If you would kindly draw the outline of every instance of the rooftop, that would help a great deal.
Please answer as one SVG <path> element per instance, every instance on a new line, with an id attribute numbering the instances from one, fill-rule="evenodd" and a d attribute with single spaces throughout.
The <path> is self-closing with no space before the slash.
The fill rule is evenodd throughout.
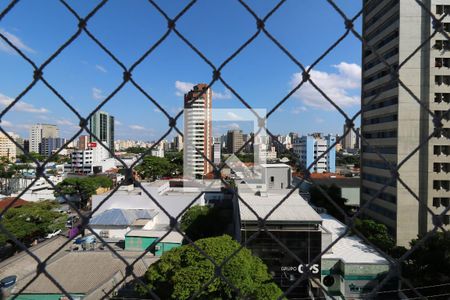
<path id="1" fill-rule="evenodd" d="M 1 212 L 9 205 L 13 202 L 16 197 L 5 197 L 1 199 L 0 200 L 0 212 Z M 25 200 L 19 198 L 18 200 L 14 202 L 14 204 L 10 207 L 19 207 L 29 202 Z"/>
<path id="2" fill-rule="evenodd" d="M 90 225 L 106 225 L 127 226 L 132 225 L 136 220 L 141 219 L 152 219 L 159 213 L 152 209 L 126 209 L 112 208 L 114 209 L 109 209 L 93 217 L 90 221 Z"/>
<path id="3" fill-rule="evenodd" d="M 290 168 L 290 166 L 286 164 L 278 163 L 276 164 L 262 164 L 259 166 L 266 168 Z"/>
<path id="4" fill-rule="evenodd" d="M 318 213 L 301 197 L 297 191 L 295 191 L 268 217 L 268 221 L 276 222 L 305 223 L 305 222 L 320 223 L 322 219 Z M 279 192 L 271 192 L 263 196 L 259 196 L 252 193 L 240 193 L 241 198 L 263 219 L 279 202 L 283 200 L 290 190 L 285 189 Z M 241 201 L 239 201 L 239 206 L 241 221 L 256 221 L 257 218 L 253 212 Z"/>
<path id="5" fill-rule="evenodd" d="M 335 244 L 331 247 L 331 253 L 327 253 L 322 256 L 322 259 L 339 259 L 346 263 L 373 264 L 388 264 L 388 261 L 375 250 L 365 243 L 364 243 L 362 239 L 355 235 L 350 236 L 346 236 L 342 238 Z M 346 231 L 347 226 L 329 215 L 325 214 L 320 214 L 323 220 L 322 227 L 331 233 L 333 242 Z"/>
<path id="6" fill-rule="evenodd" d="M 94 251 L 84 251 L 80 252 L 70 252 L 56 260 L 47 264 L 46 269 L 65 290 L 70 293 L 77 293 L 89 295 L 101 290 L 110 280 L 117 282 L 123 278 L 126 266 L 124 262 L 108 251 L 100 252 Z M 52 282 L 48 277 L 41 273 L 23 292 L 26 294 L 43 293 L 48 294 L 58 294 L 63 293 Z M 140 259 L 134 266 L 133 272 L 138 276 L 142 276 L 145 272 L 150 264 L 156 259 L 151 258 L 146 260 Z M 17 281 L 17 285 L 12 292 L 18 291 L 26 285 L 36 274 L 33 272 L 26 277 Z M 104 289 L 108 291 L 112 288 L 112 284 Z M 127 262 L 131 263 L 131 260 Z"/>

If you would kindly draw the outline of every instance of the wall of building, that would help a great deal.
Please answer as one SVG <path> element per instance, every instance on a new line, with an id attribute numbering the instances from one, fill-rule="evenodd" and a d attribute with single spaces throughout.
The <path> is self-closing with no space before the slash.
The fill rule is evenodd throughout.
<path id="1" fill-rule="evenodd" d="M 158 239 L 158 237 L 142 237 L 126 236 L 125 241 L 125 250 L 130 251 L 144 251 Z M 157 249 L 155 252 L 155 256 L 160 256 L 166 252 L 174 248 L 180 247 L 182 243 L 164 242 L 164 241 L 156 244 Z"/>

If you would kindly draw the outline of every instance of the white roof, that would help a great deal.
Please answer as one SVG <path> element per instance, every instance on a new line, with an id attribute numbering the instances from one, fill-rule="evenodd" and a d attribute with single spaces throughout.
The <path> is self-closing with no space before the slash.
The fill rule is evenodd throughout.
<path id="1" fill-rule="evenodd" d="M 167 233 L 167 231 L 151 230 L 132 230 L 127 233 L 126 232 L 126 236 L 139 237 L 152 237 L 157 238 L 161 237 Z M 173 230 L 166 236 L 164 238 L 161 242 L 166 242 L 181 243 L 183 239 L 183 236 L 178 232 Z"/>
<path id="2" fill-rule="evenodd" d="M 321 219 L 320 215 L 299 195 L 298 191 L 294 191 L 268 218 L 267 221 L 302 222 L 315 222 L 319 223 Z M 262 196 L 258 196 L 251 193 L 239 193 L 242 199 L 262 218 L 263 218 L 287 195 L 290 190 L 281 190 L 279 193 L 272 192 Z M 239 201 L 239 206 L 241 221 L 255 221 L 258 219 L 253 212 L 241 201 Z"/>
<path id="3" fill-rule="evenodd" d="M 283 164 L 280 163 L 276 164 L 260 164 L 261 167 L 268 168 L 290 168 L 290 166 L 286 164 Z"/>
<path id="4" fill-rule="evenodd" d="M 331 253 L 327 253 L 322 256 L 322 259 L 339 259 L 346 263 L 371 264 L 388 264 L 388 261 L 374 249 L 365 243 L 362 239 L 355 235 L 350 236 L 346 236 L 342 238 L 335 244 L 331 247 Z M 328 214 L 320 214 L 323 220 L 322 227 L 331 232 L 333 242 L 346 231 L 347 226 Z"/>

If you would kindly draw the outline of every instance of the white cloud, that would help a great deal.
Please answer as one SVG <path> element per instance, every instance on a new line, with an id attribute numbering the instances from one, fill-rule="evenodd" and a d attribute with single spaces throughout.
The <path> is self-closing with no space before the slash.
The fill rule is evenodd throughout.
<path id="1" fill-rule="evenodd" d="M 44 108 L 38 108 L 31 104 L 20 100 L 11 108 L 11 110 L 16 111 L 34 113 L 49 113 L 48 109 Z M 5 106 L 5 107 L 11 104 L 14 100 L 14 99 L 5 95 L 0 93 L 0 105 Z"/>
<path id="2" fill-rule="evenodd" d="M 178 79 L 175 83 L 176 92 L 175 95 L 181 97 L 183 96 L 191 90 L 195 84 L 188 82 L 178 81 Z M 229 99 L 233 98 L 231 92 L 227 89 L 223 92 L 217 92 L 213 90 L 212 94 L 213 100 L 222 100 Z"/>
<path id="3" fill-rule="evenodd" d="M 0 28 L 0 33 L 4 35 L 9 41 L 19 49 L 26 52 L 31 53 L 35 53 L 36 51 L 28 46 L 18 37 L 2 28 Z M 17 53 L 14 49 L 9 46 L 3 39 L 0 39 L 0 51 L 1 51 L 9 53 Z"/>
<path id="4" fill-rule="evenodd" d="M 298 106 L 300 107 L 296 107 L 291 110 L 291 113 L 294 114 L 299 114 L 308 110 L 307 107 L 303 106 Z"/>
<path id="5" fill-rule="evenodd" d="M 231 93 L 228 89 L 224 91 L 226 92 L 220 93 L 222 92 L 215 92 L 213 91 L 212 95 L 213 99 L 219 99 L 221 100 L 230 99 L 232 98 L 232 94 Z"/>
<path id="6" fill-rule="evenodd" d="M 24 123 L 19 124 L 15 124 L 9 121 L 5 120 L 1 120 L 0 125 L 1 126 L 7 128 L 9 128 L 15 130 L 28 130 L 31 128 L 32 124 L 22 124 Z"/>
<path id="7" fill-rule="evenodd" d="M 107 73 L 107 69 L 101 65 L 97 65 L 99 64 L 95 65 L 95 68 L 99 71 L 105 73 Z"/>
<path id="8" fill-rule="evenodd" d="M 175 81 L 175 87 L 177 91 L 175 92 L 176 96 L 185 96 L 183 95 L 187 93 L 193 88 L 194 84 L 193 83 L 178 81 L 179 80 Z"/>
<path id="9" fill-rule="evenodd" d="M 56 120 L 56 124 L 58 125 L 65 126 L 75 126 L 75 124 L 69 120 L 65 119 L 58 119 L 60 120 Z"/>
<path id="10" fill-rule="evenodd" d="M 325 120 L 324 119 L 320 117 L 316 117 L 314 120 L 316 123 L 321 124 L 325 122 Z"/>
<path id="11" fill-rule="evenodd" d="M 227 120 L 243 120 L 243 118 L 237 114 L 233 112 L 227 112 L 226 115 Z"/>
<path id="12" fill-rule="evenodd" d="M 156 108 L 154 108 L 153 111 L 157 113 L 162 113 L 162 111 L 160 109 Z"/>
<path id="13" fill-rule="evenodd" d="M 4 127 L 13 127 L 13 124 L 9 121 L 5 120 L 1 120 L 0 123 L 1 126 Z"/>
<path id="14" fill-rule="evenodd" d="M 145 131 L 146 129 L 145 127 L 138 125 L 129 125 L 129 128 L 133 130 L 141 131 Z"/>
<path id="15" fill-rule="evenodd" d="M 344 62 L 342 62 L 337 65 L 332 66 L 337 69 L 336 73 L 313 70 L 310 71 L 311 80 L 332 100 L 340 107 L 346 107 L 360 104 L 360 99 L 359 92 L 361 85 L 361 67 L 356 64 L 351 64 Z M 331 110 L 335 108 L 307 81 L 293 96 L 299 99 L 307 106 L 327 110 Z M 302 73 L 296 73 L 292 75 L 291 86 L 292 88 L 302 81 Z M 356 95 L 351 95 L 353 91 Z"/>
<path id="16" fill-rule="evenodd" d="M 102 100 L 106 97 L 103 95 L 103 91 L 101 89 L 94 87 L 92 89 L 92 98 L 96 100 Z"/>
<path id="17" fill-rule="evenodd" d="M 124 124 L 123 123 L 116 119 L 115 119 L 114 123 L 116 126 L 120 126 Z"/>

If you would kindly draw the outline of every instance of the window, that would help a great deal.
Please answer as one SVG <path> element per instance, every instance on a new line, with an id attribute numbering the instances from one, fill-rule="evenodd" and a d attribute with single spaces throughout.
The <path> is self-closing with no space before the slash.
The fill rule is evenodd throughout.
<path id="1" fill-rule="evenodd" d="M 104 230 L 100 231 L 100 237 L 105 238 L 109 238 L 109 230 Z"/>
<path id="2" fill-rule="evenodd" d="M 450 181 L 448 180 L 434 180 L 433 183 L 433 188 L 436 190 L 444 190 L 449 191 L 450 189 Z"/>
<path id="3" fill-rule="evenodd" d="M 274 180 L 274 176 L 271 176 L 270 178 L 270 182 L 272 182 L 273 184 Z"/>
<path id="4" fill-rule="evenodd" d="M 440 15 L 446 13 L 450 13 L 450 5 L 436 5 L 436 14 Z"/>

